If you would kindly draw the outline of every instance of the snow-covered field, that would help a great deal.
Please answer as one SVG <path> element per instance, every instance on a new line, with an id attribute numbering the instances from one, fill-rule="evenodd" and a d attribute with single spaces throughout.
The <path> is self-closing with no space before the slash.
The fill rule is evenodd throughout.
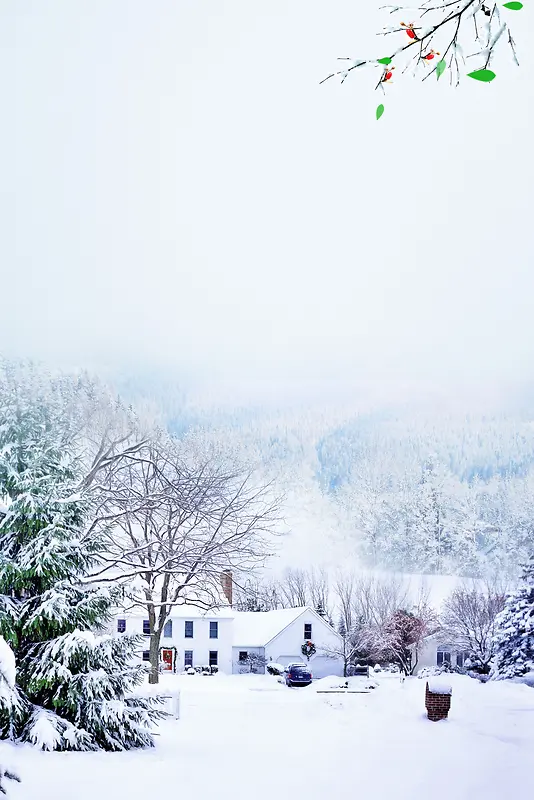
<path id="1" fill-rule="evenodd" d="M 425 681 L 414 678 L 401 684 L 396 677 L 378 676 L 379 686 L 369 694 L 316 694 L 317 685 L 299 689 L 288 689 L 269 676 L 164 676 L 163 686 L 181 689 L 181 719 L 162 723 L 156 749 L 119 754 L 95 753 L 42 753 L 28 747 L 0 746 L 0 763 L 16 768 L 24 783 L 10 787 L 9 794 L 13 800 L 139 800 L 170 797 L 228 800 L 278 800 L 370 797 L 374 800 L 416 800 L 423 797 L 435 800 L 496 800 L 505 797 L 527 797 L 531 785 L 534 748 L 534 689 L 506 682 L 483 685 L 466 677 L 452 676 L 453 694 L 449 720 L 433 724 L 425 718 L 424 697 Z M 324 679 L 321 688 L 341 681 Z"/>

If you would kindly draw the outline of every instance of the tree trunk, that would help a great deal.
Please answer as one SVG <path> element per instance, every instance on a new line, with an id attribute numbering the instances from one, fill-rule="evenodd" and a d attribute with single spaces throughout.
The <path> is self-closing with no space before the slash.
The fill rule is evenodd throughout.
<path id="1" fill-rule="evenodd" d="M 161 630 L 157 631 L 153 631 L 150 636 L 150 661 L 149 684 L 154 685 L 159 683 L 159 655 Z"/>
<path id="2" fill-rule="evenodd" d="M 412 660 L 410 660 L 410 675 L 414 676 L 418 663 L 418 658 L 419 654 L 418 649 L 417 647 L 415 650 L 415 662 L 412 662 Z"/>

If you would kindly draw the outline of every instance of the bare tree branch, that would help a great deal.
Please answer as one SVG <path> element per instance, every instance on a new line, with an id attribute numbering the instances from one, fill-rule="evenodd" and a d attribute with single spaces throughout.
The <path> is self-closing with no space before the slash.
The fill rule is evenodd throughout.
<path id="1" fill-rule="evenodd" d="M 435 74 L 439 63 L 446 63 L 447 55 L 451 54 L 449 65 L 452 80 L 452 62 L 456 67 L 458 85 L 460 74 L 457 59 L 458 50 L 462 50 L 458 37 L 463 36 L 466 42 L 472 41 L 474 33 L 475 45 L 482 44 L 470 57 L 479 57 L 481 69 L 487 69 L 492 61 L 496 46 L 504 33 L 508 31 L 508 41 L 515 63 L 518 64 L 514 41 L 507 22 L 501 23 L 499 9 L 496 3 L 490 10 L 482 0 L 444 0 L 431 5 L 426 3 L 414 7 L 397 5 L 382 7 L 391 14 L 400 16 L 396 25 L 387 27 L 378 35 L 389 36 L 402 34 L 409 37 L 406 43 L 398 47 L 385 58 L 365 59 L 345 57 L 337 60 L 352 62 L 350 66 L 333 72 L 319 82 L 322 83 L 334 77 L 340 77 L 341 84 L 355 71 L 367 66 L 373 66 L 381 72 L 376 88 L 383 89 L 391 81 L 392 71 L 402 60 L 403 54 L 415 52 L 413 59 L 415 75 L 420 68 L 431 66 L 431 70 L 422 76 L 423 81 Z M 419 18 L 415 21 L 407 23 L 399 19 L 401 15 L 407 15 L 409 11 Z M 480 30 L 485 31 L 485 42 L 480 42 Z M 467 24 L 473 18 L 474 30 L 468 29 Z M 411 63 L 407 62 L 404 73 Z M 439 46 L 441 51 L 434 50 Z"/>
<path id="2" fill-rule="evenodd" d="M 251 475 L 225 472 L 214 463 L 187 464 L 176 444 L 161 437 L 159 441 L 128 449 L 108 463 L 99 479 L 99 515 L 91 527 L 93 535 L 102 536 L 106 553 L 88 580 L 123 584 L 125 602 L 134 607 L 146 609 L 150 625 L 151 682 L 157 682 L 160 638 L 172 609 L 185 603 L 207 610 L 219 607 L 222 603 L 221 575 L 228 571 L 243 576 L 262 566 L 269 555 L 278 529 L 278 500 L 272 494 L 272 486 L 256 485 Z"/>

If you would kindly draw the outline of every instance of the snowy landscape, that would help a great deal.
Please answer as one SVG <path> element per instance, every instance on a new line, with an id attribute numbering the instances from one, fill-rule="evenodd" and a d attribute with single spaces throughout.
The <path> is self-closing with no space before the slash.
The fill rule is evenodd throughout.
<path id="1" fill-rule="evenodd" d="M 4 1 L 0 7 L 0 534 L 0 796 L 13 800 L 322 800 L 529 800 L 534 793 L 534 257 L 532 233 L 534 16 L 527 3 L 478 0 L 426 0 L 414 7 L 345 0 L 201 0 Z"/>
<path id="2" fill-rule="evenodd" d="M 181 439 L 153 426 L 89 376 L 53 375 L 41 367 L 4 360 L 0 384 L 0 599 L 0 729 L 2 733 L 0 786 L 20 798 L 113 797 L 119 790 L 134 799 L 178 781 L 184 792 L 214 792 L 231 785 L 231 796 L 246 797 L 253 788 L 258 797 L 297 792 L 306 780 L 312 797 L 334 790 L 339 796 L 352 796 L 355 763 L 359 785 L 371 787 L 376 797 L 413 797 L 415 792 L 446 797 L 452 779 L 459 797 L 499 797 L 505 785 L 520 788 L 529 777 L 529 753 L 534 741 L 534 556 L 518 565 L 517 574 L 413 575 L 364 568 L 360 562 L 338 564 L 336 570 L 298 566 L 270 570 L 270 543 L 284 538 L 279 526 L 280 503 L 261 473 L 227 471 L 229 456 L 197 431 Z M 441 548 L 442 526 L 418 516 L 428 548 Z M 427 511 L 436 507 L 436 492 L 429 492 Z"/>
<path id="3" fill-rule="evenodd" d="M 33 749 L 1 745 L 1 757 L 24 776 L 24 783 L 10 791 L 11 797 L 23 800 L 89 800 L 119 796 L 140 800 L 150 793 L 164 794 L 171 787 L 182 794 L 204 797 L 214 794 L 243 800 L 253 794 L 258 800 L 305 795 L 314 800 L 330 796 L 353 798 L 355 789 L 378 798 L 397 797 L 402 800 L 431 796 L 441 800 L 449 798 L 452 786 L 458 800 L 523 795 L 532 782 L 531 763 L 534 744 L 534 691 L 525 686 L 502 682 L 483 685 L 466 677 L 454 676 L 450 719 L 435 724 L 425 719 L 424 681 L 414 678 L 401 685 L 398 677 L 378 678 L 378 687 L 369 694 L 317 694 L 315 685 L 304 689 L 288 689 L 269 676 L 166 677 L 163 688 L 181 693 L 180 719 L 162 722 L 155 750 L 119 754 L 41 753 Z M 340 679 L 325 680 L 322 685 L 335 686 Z"/>

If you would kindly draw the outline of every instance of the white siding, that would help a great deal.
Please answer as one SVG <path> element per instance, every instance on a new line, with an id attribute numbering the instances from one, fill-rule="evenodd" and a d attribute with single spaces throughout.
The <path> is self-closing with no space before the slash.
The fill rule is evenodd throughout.
<path id="1" fill-rule="evenodd" d="M 343 659 L 331 658 L 325 658 L 324 648 L 340 648 L 340 637 L 324 620 L 310 611 L 306 611 L 295 620 L 265 647 L 265 654 L 268 660 L 285 665 L 293 661 L 306 663 L 306 658 L 302 655 L 301 648 L 305 641 L 304 634 L 304 624 L 312 624 L 312 635 L 311 639 L 316 648 L 316 655 L 310 659 L 309 664 L 315 678 L 343 674 Z"/>
<path id="2" fill-rule="evenodd" d="M 424 641 L 422 646 L 419 650 L 417 666 L 415 671 L 416 673 L 420 670 L 426 667 L 437 667 L 437 655 L 438 649 L 442 649 L 442 642 L 437 638 L 429 638 Z M 446 645 L 444 646 L 451 654 L 451 665 L 455 666 L 457 662 L 457 649 L 453 646 Z"/>
<path id="3" fill-rule="evenodd" d="M 171 647 L 176 647 L 176 671 L 181 673 L 184 669 L 184 651 L 193 651 L 193 665 L 205 666 L 209 664 L 209 651 L 218 651 L 218 667 L 221 672 L 232 673 L 232 618 L 189 618 L 193 623 L 193 638 L 185 638 L 185 622 L 189 617 L 171 617 L 172 623 L 172 638 L 161 636 L 160 648 Z M 126 619 L 126 633 L 143 633 L 143 618 L 137 616 L 131 617 L 116 615 L 120 618 Z M 218 621 L 218 639 L 210 639 L 210 621 Z M 117 635 L 117 619 L 114 620 L 114 635 Z M 149 646 L 149 637 L 146 636 L 146 650 Z"/>
<path id="4" fill-rule="evenodd" d="M 270 661 L 286 665 L 291 662 L 299 662 L 306 661 L 300 649 L 305 641 L 304 632 L 304 624 L 312 624 L 312 640 L 316 647 L 316 655 L 310 659 L 310 666 L 315 677 L 344 674 L 342 659 L 332 659 L 325 656 L 324 649 L 340 647 L 340 637 L 325 621 L 310 609 L 306 609 L 288 624 L 264 647 L 236 641 L 234 637 L 234 621 L 232 616 L 196 616 L 194 611 L 191 616 L 172 616 L 172 637 L 161 637 L 160 648 L 176 648 L 176 672 L 182 672 L 184 668 L 185 651 L 193 651 L 193 666 L 209 665 L 209 651 L 217 651 L 219 671 L 226 673 L 240 673 L 239 652 L 244 651 L 262 654 Z M 112 633 L 117 636 L 117 619 L 126 619 L 126 633 L 143 634 L 143 615 L 138 613 L 134 616 L 118 613 L 114 619 Z M 210 621 L 218 621 L 218 639 L 210 639 Z M 193 638 L 185 638 L 185 621 L 193 621 Z M 254 629 L 265 620 L 261 613 L 251 615 Z M 287 613 L 282 615 L 281 625 L 291 616 Z M 150 637 L 146 636 L 146 646 L 139 648 L 148 650 Z M 272 622 L 269 618 L 269 624 L 272 629 Z"/>

